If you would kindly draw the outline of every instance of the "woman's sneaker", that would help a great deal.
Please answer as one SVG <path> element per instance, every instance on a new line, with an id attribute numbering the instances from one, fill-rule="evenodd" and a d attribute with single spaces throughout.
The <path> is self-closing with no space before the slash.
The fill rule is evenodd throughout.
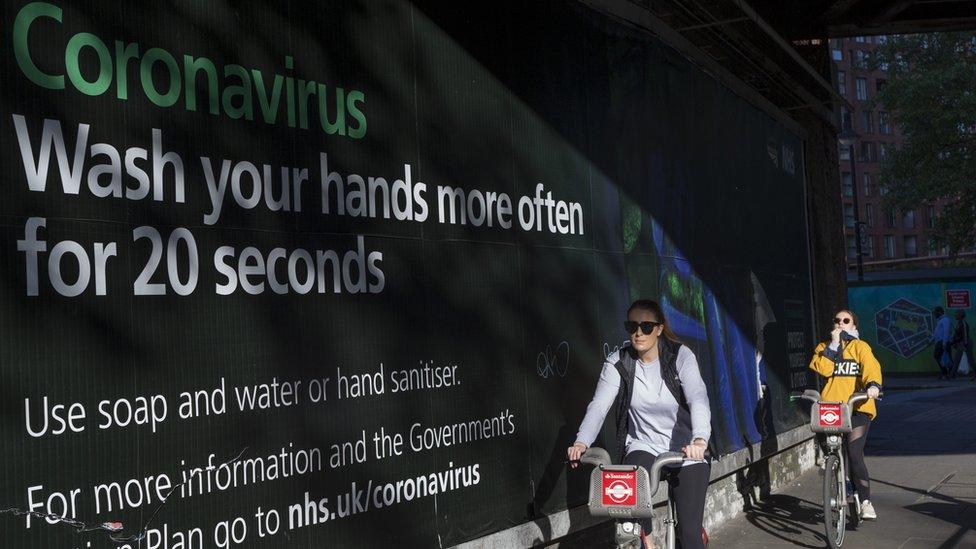
<path id="1" fill-rule="evenodd" d="M 873 505 L 870 500 L 866 500 L 861 503 L 861 509 L 860 518 L 863 520 L 872 520 L 878 518 Z"/>

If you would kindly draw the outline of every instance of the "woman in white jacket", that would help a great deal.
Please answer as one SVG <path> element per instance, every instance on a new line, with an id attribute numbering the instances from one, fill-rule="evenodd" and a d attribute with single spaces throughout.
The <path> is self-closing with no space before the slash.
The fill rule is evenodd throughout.
<path id="1" fill-rule="evenodd" d="M 567 451 L 570 460 L 577 460 L 596 438 L 611 407 L 616 403 L 617 425 L 617 443 L 626 464 L 641 465 L 649 471 L 657 455 L 670 451 L 680 451 L 693 460 L 671 469 L 667 477 L 678 515 L 678 538 L 683 549 L 703 548 L 702 529 L 705 496 L 709 480 L 710 466 L 704 455 L 710 435 L 710 411 L 707 393 L 696 358 L 691 350 L 679 342 L 669 328 L 660 305 L 653 300 L 637 300 L 630 306 L 624 326 L 630 337 L 630 343 L 606 358 L 594 395 L 581 425 L 575 442 Z M 645 547 L 650 547 L 651 519 L 641 520 Z"/>

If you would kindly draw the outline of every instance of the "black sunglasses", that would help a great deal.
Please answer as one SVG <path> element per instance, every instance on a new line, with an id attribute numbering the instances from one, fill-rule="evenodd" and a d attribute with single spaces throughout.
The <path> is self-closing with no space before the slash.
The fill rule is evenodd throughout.
<path id="1" fill-rule="evenodd" d="M 641 322 L 631 321 L 628 320 L 624 322 L 625 331 L 630 334 L 634 334 L 639 327 L 644 335 L 650 335 L 655 328 L 664 323 L 648 321 Z"/>
<path id="2" fill-rule="evenodd" d="M 852 319 L 848 317 L 849 318 L 845 318 L 841 319 L 840 317 L 836 317 L 833 319 L 835 324 L 850 324 L 852 321 Z"/>

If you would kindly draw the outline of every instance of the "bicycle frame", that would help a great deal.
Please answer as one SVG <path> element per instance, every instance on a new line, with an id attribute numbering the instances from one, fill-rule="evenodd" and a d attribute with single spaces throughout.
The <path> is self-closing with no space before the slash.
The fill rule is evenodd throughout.
<path id="1" fill-rule="evenodd" d="M 829 546 L 836 549 L 842 546 L 846 532 L 848 499 L 846 487 L 847 477 L 847 457 L 844 451 L 844 441 L 851 428 L 850 415 L 854 405 L 869 398 L 866 393 L 853 393 L 846 403 L 838 403 L 822 402 L 820 392 L 813 390 L 807 390 L 801 395 L 791 396 L 791 400 L 802 399 L 811 401 L 814 405 L 811 409 L 811 429 L 815 432 L 824 435 L 824 461 L 822 466 L 824 482 L 824 499 L 823 503 L 825 532 Z M 860 511 L 860 500 L 855 491 L 852 502 L 854 508 L 850 514 L 854 522 L 858 519 Z M 835 511 L 837 515 L 836 523 L 831 519 Z M 831 482 L 836 482 L 836 486 L 832 486 Z"/>

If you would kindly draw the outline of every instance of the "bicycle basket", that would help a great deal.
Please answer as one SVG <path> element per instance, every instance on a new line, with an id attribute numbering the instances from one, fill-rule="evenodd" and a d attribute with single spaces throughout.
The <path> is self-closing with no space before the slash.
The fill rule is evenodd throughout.
<path id="1" fill-rule="evenodd" d="M 653 514 L 650 492 L 649 474 L 645 468 L 632 465 L 610 465 L 602 467 L 595 467 L 591 472 L 588 508 L 592 516 L 602 516 L 614 518 L 651 518 Z"/>
<path id="2" fill-rule="evenodd" d="M 852 431 L 851 422 L 851 412 L 850 407 L 847 403 L 837 402 L 819 402 L 812 405 L 811 414 L 810 427 L 813 432 L 829 434 L 848 433 Z"/>

